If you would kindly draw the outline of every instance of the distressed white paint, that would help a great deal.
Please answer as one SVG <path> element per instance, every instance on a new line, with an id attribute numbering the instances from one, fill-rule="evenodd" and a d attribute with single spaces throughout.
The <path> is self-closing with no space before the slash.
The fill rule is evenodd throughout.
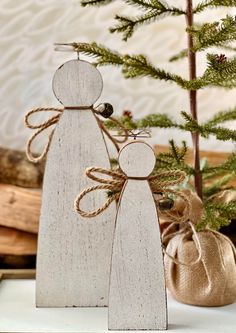
<path id="1" fill-rule="evenodd" d="M 85 219 L 74 211 L 73 206 L 75 198 L 80 191 L 94 183 L 85 176 L 85 169 L 90 166 L 100 166 L 106 168 L 110 167 L 108 155 L 102 133 L 91 110 L 65 110 L 57 126 L 53 137 L 48 155 L 44 179 L 42 207 L 41 212 L 37 264 L 36 302 L 38 307 L 106 306 L 108 301 L 109 278 L 111 251 L 114 226 L 114 220 L 116 209 L 115 204 L 109 207 L 104 213 L 93 219 Z M 56 96 L 65 106 L 90 106 L 99 98 L 102 88 L 102 80 L 100 74 L 95 67 L 86 62 L 73 60 L 66 63 L 57 70 L 53 82 L 53 89 Z M 93 210 L 100 206 L 105 199 L 102 191 L 93 192 L 93 197 L 83 201 L 83 208 Z"/>
<path id="2" fill-rule="evenodd" d="M 109 301 L 109 321 L 108 326 L 110 330 L 152 330 L 167 329 L 167 311 L 163 261 L 163 257 L 158 219 L 155 203 L 147 180 L 141 180 L 129 179 L 126 184 L 119 202 L 115 231 L 112 258 Z M 155 156 L 151 147 L 143 142 L 135 141 L 125 146 L 122 150 L 119 157 L 119 163 L 122 170 L 130 177 L 146 177 L 151 173 L 154 167 L 155 160 Z"/>

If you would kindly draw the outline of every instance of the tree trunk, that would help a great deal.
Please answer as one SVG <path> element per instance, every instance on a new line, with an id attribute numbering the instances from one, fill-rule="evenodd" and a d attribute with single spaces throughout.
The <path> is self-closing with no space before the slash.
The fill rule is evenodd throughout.
<path id="1" fill-rule="evenodd" d="M 194 158 L 194 167 L 195 173 L 194 177 L 195 189 L 199 197 L 202 199 L 202 176 L 200 168 L 200 164 L 199 141 L 199 133 L 192 133 L 193 148 Z M 193 39 L 190 33 L 188 31 L 188 51 L 189 73 L 189 79 L 192 80 L 196 78 L 196 54 L 192 51 L 193 43 Z M 197 106 L 197 90 L 190 90 L 189 92 L 190 110 L 192 117 L 195 121 L 198 121 Z M 193 11 L 192 0 L 187 0 L 186 19 L 187 27 L 193 27 Z"/>

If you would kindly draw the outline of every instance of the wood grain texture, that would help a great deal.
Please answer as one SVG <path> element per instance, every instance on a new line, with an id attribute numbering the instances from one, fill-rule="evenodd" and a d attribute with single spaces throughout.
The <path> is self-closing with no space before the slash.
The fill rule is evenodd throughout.
<path id="1" fill-rule="evenodd" d="M 39 241 L 37 264 L 37 279 L 36 292 L 37 306 L 49 307 L 82 306 L 107 306 L 108 301 L 109 278 L 112 243 L 116 210 L 115 204 L 111 205 L 104 213 L 93 219 L 84 219 L 74 211 L 74 200 L 81 191 L 94 183 L 85 176 L 85 169 L 90 166 L 100 166 L 106 168 L 110 167 L 108 155 L 104 139 L 95 117 L 91 110 L 65 110 L 61 117 L 54 134 L 48 156 L 45 173 L 40 224 Z M 92 105 L 101 94 L 101 79 L 93 65 L 78 61 L 72 61 L 59 68 L 54 78 L 54 91 L 58 99 L 69 105 Z M 98 191 L 82 203 L 84 209 L 93 210 L 102 205 L 106 195 L 103 191 Z M 81 87 L 83 94 L 78 93 Z"/>
<path id="2" fill-rule="evenodd" d="M 112 256 L 109 301 L 109 321 L 108 326 L 110 330 L 155 330 L 167 328 L 167 309 L 162 248 L 157 212 L 153 197 L 147 180 L 139 180 L 129 179 L 126 183 L 119 202 L 116 223 Z M 153 169 L 155 161 L 155 157 L 151 147 L 144 143 L 134 141 L 123 148 L 119 157 L 120 166 L 125 173 L 130 177 L 147 177 Z"/>
<path id="3" fill-rule="evenodd" d="M 43 177 L 45 162 L 41 161 L 40 163 L 34 164 L 28 161 L 25 152 L 21 151 L 4 148 L 0 147 L 0 182 L 24 187 L 29 188 L 40 188 L 42 185 Z"/>
<path id="4" fill-rule="evenodd" d="M 18 230 L 1 226 L 0 227 L 0 254 L 3 255 L 34 255 L 36 254 L 37 244 L 37 235 Z"/>
<path id="5" fill-rule="evenodd" d="M 1 280 L 10 279 L 34 279 L 35 277 L 35 269 L 0 269 L 0 282 Z"/>
<path id="6" fill-rule="evenodd" d="M 0 215 L 0 225 L 9 227 L 33 233 L 38 233 L 39 214 L 41 203 L 41 191 L 38 189 L 28 189 L 6 184 L 0 184 L 0 200 L 1 204 Z"/>

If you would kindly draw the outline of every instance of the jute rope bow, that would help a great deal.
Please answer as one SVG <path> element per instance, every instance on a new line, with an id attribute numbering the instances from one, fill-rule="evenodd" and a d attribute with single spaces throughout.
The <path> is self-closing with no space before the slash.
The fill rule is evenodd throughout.
<path id="1" fill-rule="evenodd" d="M 92 186 L 82 191 L 77 197 L 75 201 L 75 209 L 82 217 L 91 218 L 98 215 L 107 209 L 112 202 L 119 199 L 123 188 L 126 182 L 130 179 L 148 180 L 152 193 L 172 194 L 181 197 L 185 203 L 186 207 L 182 216 L 177 216 L 170 211 L 161 213 L 166 215 L 172 223 L 163 233 L 162 238 L 164 244 L 175 235 L 179 234 L 183 234 L 186 228 L 194 235 L 194 240 L 198 253 L 198 257 L 194 262 L 186 263 L 180 261 L 172 256 L 166 251 L 165 246 L 163 246 L 163 250 L 166 255 L 177 264 L 188 266 L 196 265 L 202 259 L 202 253 L 201 246 L 197 232 L 194 225 L 189 220 L 189 216 L 191 207 L 191 203 L 186 194 L 182 192 L 169 188 L 172 186 L 179 184 L 185 179 L 186 175 L 183 171 L 177 170 L 163 172 L 147 177 L 138 178 L 134 177 L 129 177 L 120 171 L 114 171 L 96 167 L 91 167 L 86 169 L 86 173 L 87 177 L 100 183 L 99 185 Z M 82 200 L 87 194 L 97 190 L 107 190 L 111 191 L 111 194 L 103 205 L 96 210 L 89 212 L 83 211 L 80 206 Z M 93 175 L 95 172 L 104 175 L 112 177 L 111 179 L 107 179 Z M 175 231 L 170 233 L 170 229 L 177 225 L 180 225 L 180 231 Z M 158 205 L 159 200 L 154 199 Z"/>
<path id="2" fill-rule="evenodd" d="M 189 214 L 190 208 L 190 204 L 187 196 L 180 192 L 168 187 L 176 185 L 183 181 L 185 177 L 185 173 L 181 171 L 177 170 L 162 172 L 158 173 L 158 174 L 140 178 L 141 177 L 129 177 L 120 171 L 109 170 L 97 167 L 91 167 L 86 169 L 86 173 L 87 177 L 101 184 L 90 187 L 82 191 L 78 196 L 75 201 L 75 210 L 83 217 L 91 218 L 98 215 L 108 208 L 110 204 L 114 201 L 119 199 L 121 194 L 122 189 L 128 179 L 146 180 L 149 182 L 151 189 L 153 193 L 173 194 L 179 196 L 183 199 L 186 204 L 187 208 L 184 215 L 180 217 L 176 217 L 169 212 L 164 213 L 174 221 L 179 223 L 187 221 Z M 81 201 L 87 194 L 97 190 L 109 190 L 111 193 L 105 203 L 100 207 L 96 210 L 91 212 L 86 212 L 81 209 L 80 206 Z M 111 176 L 113 178 L 109 179 L 100 177 L 94 175 L 94 173 Z"/>
<path id="3" fill-rule="evenodd" d="M 83 110 L 92 110 L 97 121 L 99 126 L 105 135 L 112 141 L 116 148 L 119 152 L 119 143 L 123 143 L 127 140 L 128 134 L 127 129 L 116 119 L 110 116 L 109 119 L 118 125 L 118 126 L 124 134 L 124 138 L 120 139 L 114 138 L 109 132 L 106 128 L 103 123 L 95 114 L 93 106 L 79 106 L 77 107 L 53 108 L 54 107 L 38 108 L 34 109 L 28 112 L 25 117 L 25 124 L 28 128 L 37 130 L 29 139 L 27 143 L 26 150 L 26 154 L 29 161 L 36 163 L 42 160 L 47 154 L 49 150 L 55 128 L 51 131 L 48 137 L 48 140 L 42 152 L 39 156 L 35 156 L 32 152 L 32 144 L 36 137 L 42 132 L 48 128 L 52 126 L 57 124 L 62 114 L 66 109 Z M 30 117 L 34 114 L 40 113 L 44 112 L 56 112 L 57 114 L 51 117 L 46 121 L 36 125 L 30 123 Z"/>

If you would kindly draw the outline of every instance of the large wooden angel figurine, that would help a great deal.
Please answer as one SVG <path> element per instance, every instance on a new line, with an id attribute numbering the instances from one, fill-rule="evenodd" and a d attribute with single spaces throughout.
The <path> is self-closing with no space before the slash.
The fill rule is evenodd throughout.
<path id="1" fill-rule="evenodd" d="M 63 104 L 64 109 L 51 119 L 40 126 L 27 125 L 30 127 L 39 129 L 36 134 L 52 124 L 57 123 L 54 133 L 50 135 L 50 146 L 46 146 L 47 160 L 44 178 L 42 203 L 39 233 L 37 263 L 36 290 L 36 304 L 40 307 L 108 306 L 109 277 L 113 234 L 116 209 L 114 202 L 103 215 L 97 216 L 96 222 L 87 220 L 76 213 L 73 208 L 74 197 L 85 187 L 91 185 L 92 181 L 84 175 L 84 169 L 91 165 L 100 165 L 106 168 L 110 167 L 109 158 L 102 132 L 94 113 L 93 105 L 101 94 L 103 85 L 100 73 L 93 65 L 85 61 L 75 59 L 65 63 L 58 68 L 53 79 L 53 91 L 59 102 Z M 96 207 L 101 204 L 102 197 L 99 192 L 88 205 Z M 55 110 L 53 108 L 33 110 L 26 118 L 27 122 L 30 115 L 35 112 Z M 29 148 L 35 136 L 28 143 L 28 154 L 31 158 Z"/>

